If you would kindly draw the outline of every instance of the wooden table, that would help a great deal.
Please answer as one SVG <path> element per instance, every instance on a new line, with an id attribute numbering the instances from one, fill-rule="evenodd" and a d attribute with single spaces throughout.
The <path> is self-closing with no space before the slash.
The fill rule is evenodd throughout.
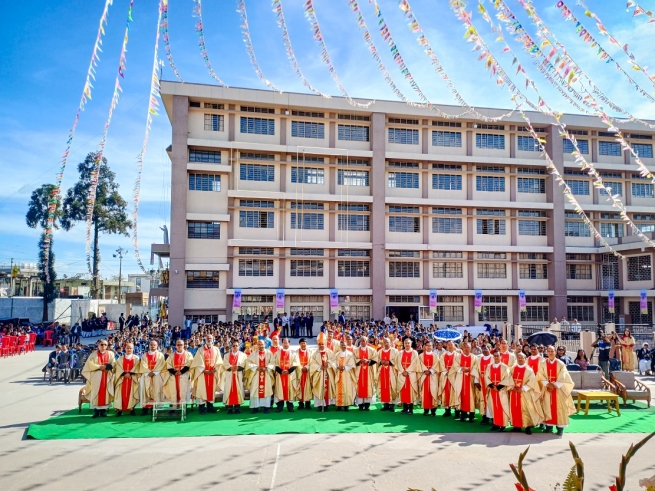
<path id="1" fill-rule="evenodd" d="M 587 416 L 589 409 L 589 402 L 592 400 L 607 400 L 607 409 L 610 414 L 613 410 L 611 406 L 611 402 L 613 400 L 618 417 L 621 415 L 619 405 L 618 395 L 610 392 L 602 391 L 578 391 L 577 400 L 577 412 L 580 412 L 581 408 L 581 403 L 584 398 L 585 402 L 585 410 L 584 415 Z"/>

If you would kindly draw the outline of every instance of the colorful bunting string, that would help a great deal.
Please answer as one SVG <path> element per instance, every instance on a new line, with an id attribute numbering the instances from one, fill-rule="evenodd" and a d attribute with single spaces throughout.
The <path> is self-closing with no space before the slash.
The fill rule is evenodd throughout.
<path id="1" fill-rule="evenodd" d="M 249 27 L 245 2 L 244 0 L 237 0 L 237 11 L 241 17 L 241 27 L 243 35 L 243 40 L 252 66 L 259 79 L 270 88 L 280 93 L 283 92 L 270 82 L 264 75 L 257 61 L 252 42 Z"/>
<path id="2" fill-rule="evenodd" d="M 400 0 L 399 7 L 404 13 L 409 29 L 414 33 L 420 33 L 416 39 L 419 45 L 423 47 L 425 53 L 429 58 L 436 72 L 449 88 L 455 100 L 462 106 L 468 109 L 467 112 L 487 122 L 496 122 L 512 115 L 514 111 L 511 111 L 500 116 L 491 118 L 483 115 L 478 112 L 464 100 L 441 64 L 439 59 L 430 44 L 422 29 L 418 20 L 412 10 L 408 0 Z M 393 44 L 392 51 L 397 53 L 396 61 L 401 58 L 391 36 L 391 33 L 383 18 L 378 3 L 374 0 L 374 4 L 376 15 L 380 20 L 378 22 L 381 27 L 380 34 L 385 41 L 389 41 L 390 45 Z M 453 118 L 453 116 L 444 115 L 443 117 Z"/>
<path id="3" fill-rule="evenodd" d="M 285 47 L 285 51 L 294 71 L 306 88 L 315 93 L 325 98 L 331 98 L 330 95 L 322 93 L 311 85 L 304 76 L 300 68 L 292 46 L 285 20 L 281 0 L 272 0 L 273 12 L 276 12 L 276 21 L 282 32 L 283 43 Z"/>
<path id="4" fill-rule="evenodd" d="M 133 190 L 132 234 L 133 244 L 136 262 L 144 273 L 148 273 L 141 261 L 138 240 L 138 213 L 140 194 L 140 188 L 143 165 L 143 160 L 146 153 L 150 130 L 154 116 L 158 115 L 157 109 L 159 105 L 158 98 L 160 98 L 160 83 L 158 75 L 158 64 L 159 60 L 158 52 L 160 32 L 159 28 L 167 0 L 160 0 L 159 9 L 158 28 L 156 32 L 150 90 L 148 109 L 144 136 L 141 150 L 137 157 L 137 169 L 135 182 Z"/>
<path id="5" fill-rule="evenodd" d="M 178 71 L 174 62 L 171 49 L 169 40 L 168 21 L 168 0 L 164 0 L 163 5 L 164 10 L 162 13 L 162 18 L 160 26 L 162 37 L 165 47 L 166 54 L 170 67 L 177 79 L 181 82 L 184 82 Z"/>
<path id="6" fill-rule="evenodd" d="M 611 101 L 594 83 L 585 73 L 569 54 L 566 48 L 540 18 L 530 0 L 518 0 L 537 29 L 537 35 L 543 40 L 541 46 L 544 47 L 551 46 L 546 59 L 552 60 L 552 65 L 556 67 L 558 71 L 572 72 L 580 78 L 585 80 L 592 89 L 593 94 L 613 110 L 620 113 L 625 114 L 628 118 L 615 121 L 622 123 L 628 121 L 637 122 L 655 130 L 655 125 L 642 120 L 636 117 Z M 503 0 L 497 0 L 494 4 L 496 8 L 501 7 L 505 8 L 505 13 L 499 13 L 497 18 L 504 20 L 499 15 L 505 15 L 516 22 L 516 17 Z M 650 94 L 645 95 L 650 99 Z"/>
<path id="7" fill-rule="evenodd" d="M 638 85 L 628 74 L 618 62 L 612 57 L 608 53 L 587 30 L 566 5 L 561 0 L 557 2 L 557 7 L 560 11 L 565 21 L 571 21 L 575 23 L 577 36 L 581 39 L 593 49 L 596 49 L 596 53 L 599 58 L 607 63 L 613 62 L 618 70 L 622 73 L 641 95 L 648 98 L 651 102 L 655 102 L 652 96 Z M 624 49 L 613 37 L 609 41 Z M 633 70 L 639 70 L 633 63 Z"/>
<path id="8" fill-rule="evenodd" d="M 479 57 L 480 61 L 484 59 L 486 68 L 506 87 L 510 94 L 512 99 L 521 115 L 528 125 L 529 132 L 540 149 L 547 162 L 549 171 L 559 186 L 563 187 L 564 195 L 597 240 L 605 247 L 616 256 L 623 258 L 623 256 L 613 249 L 596 228 L 586 214 L 552 161 L 544 146 L 545 140 L 535 132 L 521 106 L 520 100 L 527 101 L 527 97 L 523 93 L 512 81 L 495 57 L 482 37 L 475 28 L 471 20 L 471 14 L 465 11 L 466 4 L 459 0 L 451 0 L 450 4 L 453 11 L 462 22 L 466 30 L 465 38 L 474 43 L 474 51 L 482 51 L 484 55 Z M 540 107 L 546 104 L 540 96 Z M 554 114 L 558 121 L 561 114 Z"/>
<path id="9" fill-rule="evenodd" d="M 309 23 L 313 32 L 313 37 L 321 49 L 321 58 L 330 73 L 330 75 L 344 97 L 347 99 L 348 103 L 356 107 L 367 108 L 371 106 L 375 101 L 373 100 L 366 103 L 360 103 L 352 99 L 342 84 L 332 63 L 331 58 L 327 49 L 318 20 L 316 16 L 313 0 L 306 0 L 304 6 L 305 16 Z"/>
<path id="10" fill-rule="evenodd" d="M 99 176 L 108 133 L 114 111 L 119 101 L 122 90 L 119 81 L 123 78 L 126 67 L 126 54 L 133 8 L 134 0 L 130 0 L 127 18 L 115 82 L 107 119 L 104 126 L 102 136 L 95 155 L 94 163 L 94 167 L 90 175 L 90 185 L 87 197 L 86 224 L 86 259 L 89 272 L 93 274 L 91 263 L 91 239 L 93 224 L 93 220 Z"/>
<path id="11" fill-rule="evenodd" d="M 613 206 L 618 209 L 622 218 L 641 239 L 652 247 L 655 247 L 655 243 L 645 236 L 628 216 L 626 208 L 619 196 L 613 194 L 611 187 L 606 187 L 601 176 L 596 170 L 592 163 L 587 162 L 579 148 L 575 137 L 567 131 L 565 126 L 542 97 L 540 97 L 540 111 L 554 118 L 556 124 L 560 129 L 560 136 L 569 140 L 572 144 L 574 149 L 572 154 L 575 158 L 575 162 L 584 171 L 594 179 L 594 187 L 604 190 L 608 201 L 611 201 Z M 539 47 L 535 44 L 516 19 L 505 5 L 505 10 L 500 12 L 499 19 L 507 24 L 506 28 L 529 55 L 535 58 L 535 64 L 539 63 L 539 54 L 544 58 L 544 65 L 550 64 Z M 609 121 L 609 125 L 612 126 L 610 118 L 598 105 L 594 97 L 583 88 L 588 95 L 584 97 L 572 88 L 569 82 L 573 77 L 569 76 L 575 72 L 571 72 L 566 79 L 555 72 L 574 94 L 576 98 L 583 100 L 583 102 L 594 110 L 595 114 L 603 120 Z M 502 0 L 497 0 L 494 4 L 497 9 L 503 8 Z M 506 43 L 505 51 L 516 57 Z M 486 21 L 492 25 L 490 17 L 483 15 Z M 482 12 L 484 8 L 480 3 L 478 11 Z M 538 91 L 536 84 L 533 84 L 533 88 Z M 503 40 L 501 34 L 497 40 Z M 549 79 L 554 86 L 556 83 Z"/>
<path id="12" fill-rule="evenodd" d="M 202 57 L 211 77 L 215 79 L 221 86 L 227 86 L 216 74 L 213 69 L 206 49 L 203 26 L 202 13 L 202 0 L 193 0 L 195 5 L 194 6 L 193 17 L 197 17 L 196 28 L 196 32 L 198 36 L 198 45 L 200 49 Z"/>
<path id="13" fill-rule="evenodd" d="M 59 172 L 55 175 L 55 185 L 48 201 L 48 213 L 44 241 L 44 269 L 46 277 L 46 281 L 50 282 L 49 273 L 49 261 L 50 255 L 49 250 L 53 232 L 55 212 L 60 198 L 62 181 L 78 122 L 87 102 L 91 99 L 93 85 L 90 81 L 95 80 L 95 68 L 100 59 L 98 53 L 101 52 L 102 38 L 105 33 L 104 28 L 107 24 L 107 20 L 109 7 L 113 4 L 113 0 L 106 0 L 100 19 L 96 38 L 92 52 L 91 59 L 87 71 L 86 79 L 74 121 L 69 132 L 66 147 L 61 158 L 61 164 Z"/>
<path id="14" fill-rule="evenodd" d="M 647 23 L 654 23 L 655 21 L 654 15 L 652 11 L 647 10 L 643 8 L 638 4 L 632 0 L 628 0 L 626 7 L 626 11 L 627 13 L 633 6 L 635 9 L 632 16 L 633 18 L 643 14 L 647 15 L 650 19 Z"/>

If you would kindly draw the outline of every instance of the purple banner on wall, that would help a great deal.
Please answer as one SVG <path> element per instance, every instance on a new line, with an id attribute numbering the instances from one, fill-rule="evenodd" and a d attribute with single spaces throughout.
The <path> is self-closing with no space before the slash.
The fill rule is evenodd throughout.
<path id="1" fill-rule="evenodd" d="M 242 291 L 241 289 L 236 289 L 234 290 L 233 299 L 233 309 L 232 307 L 233 313 L 241 314 Z"/>
<path id="2" fill-rule="evenodd" d="M 430 290 L 429 299 L 429 305 L 430 313 L 434 314 L 437 313 L 437 291 L 435 290 Z"/>
<path id="3" fill-rule="evenodd" d="M 615 293 L 613 290 L 608 292 L 608 312 L 612 314 L 616 313 L 615 312 Z"/>
<path id="4" fill-rule="evenodd" d="M 520 311 L 522 312 L 526 312 L 527 311 L 526 300 L 526 295 L 524 290 L 519 290 L 518 294 Z"/>
<path id="5" fill-rule="evenodd" d="M 647 290 L 641 290 L 640 295 L 640 310 L 642 315 L 647 315 L 648 313 Z"/>
<path id="6" fill-rule="evenodd" d="M 480 312 L 482 311 L 482 291 L 480 290 L 476 290 L 475 292 L 474 303 L 475 311 L 479 313 Z"/>
<path id="7" fill-rule="evenodd" d="M 339 312 L 339 305 L 338 290 L 336 289 L 331 289 L 330 292 L 330 309 L 331 313 L 336 314 L 340 313 Z"/>
<path id="8" fill-rule="evenodd" d="M 283 289 L 277 289 L 276 292 L 276 313 L 284 313 L 285 309 L 285 290 Z"/>

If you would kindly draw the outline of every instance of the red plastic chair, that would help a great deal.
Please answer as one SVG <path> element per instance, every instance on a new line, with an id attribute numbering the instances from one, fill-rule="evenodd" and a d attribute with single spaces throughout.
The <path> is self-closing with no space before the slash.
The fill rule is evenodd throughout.
<path id="1" fill-rule="evenodd" d="M 5 357 L 9 356 L 10 346 L 10 341 L 11 341 L 9 336 L 3 336 L 0 340 L 0 356 Z"/>
<path id="2" fill-rule="evenodd" d="M 43 341 L 42 342 L 42 346 L 53 346 L 53 337 L 54 331 L 50 330 L 46 330 L 44 333 Z"/>
<path id="3" fill-rule="evenodd" d="M 37 335 L 36 333 L 31 333 L 30 335 L 29 333 L 28 349 L 29 351 L 33 351 L 35 350 L 35 346 Z"/>
<path id="4" fill-rule="evenodd" d="M 18 337 L 18 343 L 17 347 L 19 355 L 23 353 L 27 353 L 28 347 L 28 339 L 29 339 L 28 335 L 22 335 Z"/>
<path id="5" fill-rule="evenodd" d="M 13 356 L 17 351 L 17 337 L 15 336 L 7 336 L 8 340 L 9 348 L 9 355 Z"/>

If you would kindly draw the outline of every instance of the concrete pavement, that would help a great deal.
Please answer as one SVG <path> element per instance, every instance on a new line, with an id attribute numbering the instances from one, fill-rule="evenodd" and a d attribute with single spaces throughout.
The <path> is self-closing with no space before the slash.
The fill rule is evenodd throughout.
<path id="1" fill-rule="evenodd" d="M 575 443 L 585 463 L 586 490 L 607 489 L 617 472 L 621 454 L 645 435 L 629 434 L 570 434 L 561 439 L 536 433 L 531 437 L 521 434 L 393 434 L 283 435 L 222 437 L 39 441 L 23 439 L 28 425 L 75 407 L 80 384 L 50 386 L 42 382 L 41 372 L 48 350 L 0 360 L 0 389 L 3 403 L 0 408 L 0 486 L 2 490 L 96 490 L 102 483 L 126 490 L 147 490 L 180 488 L 242 490 L 357 490 L 398 491 L 413 488 L 425 490 L 514 490 L 514 479 L 508 464 L 517 461 L 519 453 L 531 445 L 525 466 L 531 487 L 538 491 L 549 490 L 557 482 L 562 482 L 573 463 L 568 448 L 569 439 Z M 655 474 L 654 460 L 655 442 L 650 442 L 630 463 L 628 489 L 638 490 L 637 481 Z M 655 429 L 655 420 L 645 431 Z"/>

